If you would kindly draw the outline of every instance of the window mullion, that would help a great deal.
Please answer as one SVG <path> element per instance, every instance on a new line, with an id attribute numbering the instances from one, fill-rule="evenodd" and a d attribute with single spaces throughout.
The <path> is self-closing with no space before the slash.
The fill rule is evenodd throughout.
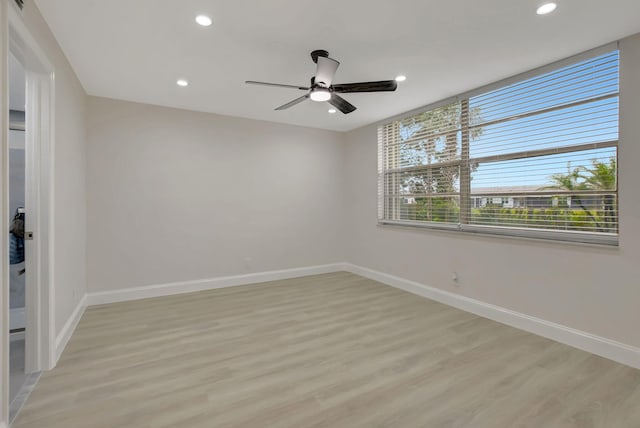
<path id="1" fill-rule="evenodd" d="M 471 216 L 471 200 L 470 196 L 471 190 L 470 185 L 471 177 L 470 164 L 469 160 L 470 154 L 470 125 L 469 100 L 464 98 L 461 102 L 461 153 L 460 176 L 460 224 L 469 224 Z"/>

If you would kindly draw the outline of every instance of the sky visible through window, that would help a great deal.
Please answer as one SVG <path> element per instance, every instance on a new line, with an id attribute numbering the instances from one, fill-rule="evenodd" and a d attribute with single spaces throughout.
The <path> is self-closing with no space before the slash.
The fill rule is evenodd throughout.
<path id="1" fill-rule="evenodd" d="M 470 159 L 513 153 L 549 149 L 618 140 L 618 106 L 619 76 L 618 50 L 493 91 L 470 98 L 471 126 L 479 130 L 470 141 Z M 549 184 L 551 175 L 567 173 L 568 168 L 590 167 L 594 160 L 606 163 L 616 158 L 616 147 L 610 147 L 495 162 L 480 162 L 472 172 L 471 190 L 501 187 L 543 187 Z M 420 124 L 400 124 L 400 141 L 407 141 L 422 129 Z M 413 157 L 419 159 L 418 163 L 427 164 L 426 156 L 414 152 Z M 444 137 L 436 141 L 436 151 L 444 148 Z M 460 149 L 461 132 L 458 136 L 458 157 Z M 553 110 L 532 114 L 546 109 Z"/>

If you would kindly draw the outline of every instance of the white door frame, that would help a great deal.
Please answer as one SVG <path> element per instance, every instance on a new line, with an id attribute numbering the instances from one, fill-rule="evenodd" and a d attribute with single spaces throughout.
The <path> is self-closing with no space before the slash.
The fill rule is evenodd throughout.
<path id="1" fill-rule="evenodd" d="M 27 163 L 26 168 L 26 230 L 34 232 L 34 239 L 25 243 L 27 279 L 26 300 L 27 322 L 25 369 L 29 373 L 53 368 L 55 364 L 55 338 L 53 254 L 54 233 L 53 204 L 54 179 L 54 67 L 28 30 L 17 7 L 13 3 L 2 0 L 6 4 L 0 12 L 6 12 L 0 27 L 7 25 L 3 37 L 8 32 L 8 44 L 1 48 L 3 69 L 2 75 L 3 93 L 7 94 L 8 80 L 6 76 L 8 52 L 12 54 L 25 66 L 27 83 L 26 142 Z M 8 259 L 5 245 L 2 252 L 2 314 L 9 314 L 8 292 Z M 2 326 L 2 378 L 7 379 L 9 374 L 7 349 L 9 344 L 7 316 L 3 316 Z M 3 128 L 2 159 L 8 159 L 8 102 L 5 95 L 2 101 Z M 8 164 L 5 160 L 2 164 L 2 208 L 5 212 L 8 208 Z M 4 380 L 0 416 L 0 427 L 7 417 L 8 393 Z M 7 212 L 0 217 L 3 222 L 3 246 L 7 241 L 8 223 Z"/>
<path id="2" fill-rule="evenodd" d="M 0 339 L 2 340 L 0 348 L 0 428 L 7 428 L 9 421 L 9 334 L 9 311 L 5 309 L 9 307 L 9 280 L 8 257 L 8 221 L 9 199 L 7 182 L 9 178 L 8 164 L 9 138 L 8 71 L 8 2 L 0 0 L 0 124 L 1 128 L 0 137 L 0 148 L 2 152 L 0 158 L 0 181 L 2 185 L 0 189 L 0 225 L 2 232 L 0 236 L 0 306 Z"/>
<path id="3" fill-rule="evenodd" d="M 34 232 L 34 240 L 25 242 L 26 291 L 25 296 L 27 317 L 25 350 L 26 356 L 25 369 L 28 373 L 52 369 L 55 365 L 55 338 L 53 252 L 54 233 L 53 210 L 54 175 L 54 67 L 28 30 L 21 17 L 18 9 L 14 6 L 9 9 L 9 50 L 23 65 L 26 71 L 26 126 L 25 143 L 26 161 L 25 230 Z"/>

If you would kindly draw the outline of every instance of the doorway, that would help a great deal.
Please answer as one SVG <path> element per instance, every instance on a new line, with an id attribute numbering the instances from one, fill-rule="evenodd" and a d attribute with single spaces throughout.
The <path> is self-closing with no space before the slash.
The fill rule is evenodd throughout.
<path id="1" fill-rule="evenodd" d="M 10 313 L 9 326 L 10 330 L 9 361 L 9 391 L 10 417 L 15 414 L 21 405 L 20 398 L 25 395 L 26 387 L 33 383 L 34 375 L 26 371 L 26 319 L 26 298 L 27 280 L 25 256 L 25 219 L 27 215 L 25 206 L 26 194 L 26 122 L 25 118 L 26 94 L 26 73 L 24 67 L 13 55 L 9 55 L 9 178 L 9 212 L 7 217 L 11 220 L 9 242 L 9 301 Z"/>
<path id="2" fill-rule="evenodd" d="M 54 313 L 53 250 L 53 222 L 52 207 L 54 183 L 53 167 L 54 133 L 54 68 L 29 32 L 16 5 L 7 4 L 9 41 L 7 56 L 10 67 L 8 76 L 10 105 L 3 108 L 3 114 L 9 116 L 9 126 L 3 130 L 9 138 L 3 148 L 2 158 L 7 159 L 2 166 L 4 176 L 11 179 L 3 182 L 2 193 L 8 196 L 3 202 L 4 218 L 8 219 L 10 229 L 16 216 L 24 215 L 22 253 L 15 248 L 17 255 L 9 251 L 3 259 L 3 295 L 8 297 L 1 310 L 10 314 L 4 327 L 2 348 L 10 351 L 3 355 L 2 382 L 4 391 L 10 392 L 10 396 L 2 394 L 1 423 L 13 420 L 36 382 L 40 371 L 52 369 L 56 362 Z M 9 250 L 15 242 L 9 233 Z"/>
<path id="3" fill-rule="evenodd" d="M 26 94 L 26 76 L 24 68 L 13 55 L 9 55 L 9 110 L 9 208 L 8 219 L 15 219 L 16 228 L 21 230 L 14 230 L 9 243 L 13 242 L 13 252 L 10 256 L 10 330 L 15 333 L 17 331 L 24 331 L 26 326 L 25 293 L 24 231 L 23 227 L 25 212 L 25 163 L 26 159 L 25 146 L 25 116 Z"/>

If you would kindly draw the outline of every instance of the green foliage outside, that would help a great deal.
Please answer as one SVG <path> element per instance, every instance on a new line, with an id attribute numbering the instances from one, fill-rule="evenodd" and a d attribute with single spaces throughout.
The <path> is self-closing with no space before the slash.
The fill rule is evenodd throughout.
<path id="1" fill-rule="evenodd" d="M 550 177 L 551 185 L 542 187 L 541 190 L 561 190 L 557 196 L 548 197 L 548 204 L 553 206 L 537 208 L 528 207 L 516 208 L 507 208 L 500 205 L 489 204 L 483 207 L 471 209 L 471 224 L 579 231 L 595 231 L 613 233 L 617 231 L 616 207 L 617 203 L 615 195 L 570 195 L 571 205 L 568 195 L 561 193 L 567 191 L 575 192 L 584 191 L 616 191 L 617 161 L 613 158 L 606 162 L 593 159 L 591 167 L 580 167 L 572 169 L 569 164 L 567 174 L 555 174 Z M 401 217 L 406 220 L 451 223 L 460 223 L 460 208 L 457 199 L 448 197 L 433 197 L 431 198 L 417 198 L 413 204 L 401 204 Z"/>
<path id="2" fill-rule="evenodd" d="M 581 166 L 572 169 L 570 163 L 567 166 L 567 174 L 554 174 L 550 177 L 551 185 L 541 188 L 545 190 L 554 189 L 573 192 L 586 191 L 615 191 L 617 187 L 617 163 L 615 158 L 611 158 L 607 163 L 596 159 L 592 160 L 592 165 L 588 167 Z M 616 199 L 613 194 L 596 196 L 598 209 L 593 209 L 585 205 L 584 200 L 588 197 L 572 195 L 572 199 L 579 208 L 571 210 L 575 213 L 583 217 L 582 223 L 586 229 L 612 233 L 617 231 Z"/>
<path id="3" fill-rule="evenodd" d="M 472 209 L 472 220 L 473 224 L 504 226 L 513 226 L 529 228 L 541 228 L 555 230 L 592 231 L 597 229 L 597 224 L 603 222 L 605 215 L 603 210 L 589 210 L 588 212 L 581 209 L 576 209 L 559 207 L 539 208 L 507 208 L 486 206 L 486 207 Z"/>
<path id="4" fill-rule="evenodd" d="M 401 208 L 401 218 L 406 220 L 417 221 L 424 221 L 448 223 L 459 223 L 459 217 L 460 209 L 458 203 L 448 198 L 436 198 L 431 198 L 431 205 L 426 198 L 417 199 L 415 204 L 403 204 Z"/>
<path id="5" fill-rule="evenodd" d="M 438 163 L 454 161 L 459 159 L 459 148 L 463 122 L 462 106 L 456 103 L 416 115 L 403 122 L 402 127 L 403 132 L 407 134 L 399 149 L 400 165 L 407 166 L 432 166 L 432 174 L 420 173 L 412 173 L 402 178 L 402 187 L 405 192 L 414 193 L 453 193 L 458 191 L 458 181 L 460 177 L 460 170 L 458 166 L 451 166 L 437 167 Z M 471 124 L 481 122 L 481 114 L 479 108 L 473 108 L 468 113 Z M 482 127 L 473 127 L 468 130 L 468 138 L 472 140 L 482 135 Z"/>

